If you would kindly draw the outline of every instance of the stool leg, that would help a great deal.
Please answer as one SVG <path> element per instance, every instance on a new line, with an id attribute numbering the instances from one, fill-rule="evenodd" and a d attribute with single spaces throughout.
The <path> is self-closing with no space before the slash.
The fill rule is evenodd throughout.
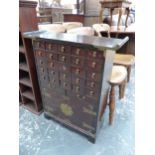
<path id="1" fill-rule="evenodd" d="M 113 84 L 111 87 L 109 98 L 109 125 L 111 125 L 113 121 L 115 106 L 115 88 Z"/>
<path id="2" fill-rule="evenodd" d="M 127 68 L 127 82 L 131 81 L 130 80 L 131 68 L 131 66 L 130 66 L 128 67 Z"/>
<path id="3" fill-rule="evenodd" d="M 119 99 L 125 98 L 124 97 L 125 93 L 126 79 L 119 85 Z"/>

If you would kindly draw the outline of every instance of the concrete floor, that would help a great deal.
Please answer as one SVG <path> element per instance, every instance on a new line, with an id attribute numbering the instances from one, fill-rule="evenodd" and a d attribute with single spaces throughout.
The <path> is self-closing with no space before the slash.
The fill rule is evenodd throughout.
<path id="1" fill-rule="evenodd" d="M 103 125 L 100 132 L 98 136 L 95 144 L 93 144 L 84 137 L 69 130 L 50 120 L 46 120 L 43 115 L 37 116 L 24 109 L 23 107 L 20 107 L 19 112 L 20 120 L 19 124 L 19 128 L 20 136 L 19 134 L 20 155 L 134 155 L 134 146 L 135 142 L 134 141 L 135 133 L 134 129 L 135 123 L 134 119 L 135 89 L 135 70 L 133 66 L 131 75 L 132 75 L 130 82 L 127 84 L 125 98 L 119 101 L 117 97 L 116 109 L 114 122 L 112 126 L 108 126 L 108 116 L 109 110 L 107 106 L 104 116 Z"/>

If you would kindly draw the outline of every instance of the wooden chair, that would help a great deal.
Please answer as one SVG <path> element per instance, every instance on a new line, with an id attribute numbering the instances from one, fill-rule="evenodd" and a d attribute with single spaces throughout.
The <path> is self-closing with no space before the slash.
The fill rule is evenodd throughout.
<path id="1" fill-rule="evenodd" d="M 131 68 L 134 63 L 135 58 L 134 57 L 133 55 L 129 54 L 117 54 L 116 52 L 114 59 L 114 65 L 121 65 L 127 68 L 127 79 L 128 83 L 130 79 Z M 110 26 L 107 24 L 95 24 L 91 27 L 93 27 L 96 33 L 99 37 L 102 37 L 101 32 L 103 32 L 103 31 L 107 32 L 107 36 L 110 37 Z"/>
<path id="2" fill-rule="evenodd" d="M 123 66 L 113 66 L 112 71 L 111 77 L 110 78 L 109 83 L 111 87 L 110 89 L 109 100 L 109 125 L 111 125 L 113 121 L 115 108 L 115 86 L 119 86 L 119 99 L 122 99 L 124 96 L 125 92 L 125 88 L 127 75 L 127 71 L 125 67 Z"/>

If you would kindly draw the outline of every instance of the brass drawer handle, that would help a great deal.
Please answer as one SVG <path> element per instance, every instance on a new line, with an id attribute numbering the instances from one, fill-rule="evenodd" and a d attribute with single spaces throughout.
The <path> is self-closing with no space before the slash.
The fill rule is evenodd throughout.
<path id="1" fill-rule="evenodd" d="M 66 78 L 68 76 L 65 74 L 63 74 L 63 77 Z"/>
<path id="2" fill-rule="evenodd" d="M 77 84 L 81 83 L 80 82 L 80 79 L 78 77 L 75 82 Z"/>
<path id="3" fill-rule="evenodd" d="M 41 71 L 44 72 L 44 68 L 41 68 Z"/>
<path id="4" fill-rule="evenodd" d="M 62 56 L 61 59 L 63 62 L 67 59 L 66 58 L 65 56 Z"/>
<path id="5" fill-rule="evenodd" d="M 67 87 L 67 83 L 64 83 L 64 87 Z"/>
<path id="6" fill-rule="evenodd" d="M 38 53 L 39 56 L 42 56 L 42 52 L 40 50 Z"/>
<path id="7" fill-rule="evenodd" d="M 76 54 L 79 55 L 80 54 L 80 50 L 79 47 L 76 51 Z"/>
<path id="8" fill-rule="evenodd" d="M 96 62 L 92 62 L 92 66 L 91 64 L 92 68 L 94 68 L 96 67 Z"/>
<path id="9" fill-rule="evenodd" d="M 51 60 L 53 58 L 53 54 L 50 54 L 49 58 L 50 57 Z"/>
<path id="10" fill-rule="evenodd" d="M 54 67 L 54 63 L 52 61 L 50 65 L 52 67 Z"/>
<path id="11" fill-rule="evenodd" d="M 51 71 L 51 74 L 55 75 L 55 72 L 53 71 Z"/>
<path id="12" fill-rule="evenodd" d="M 96 51 L 93 52 L 93 57 L 96 57 L 97 55 Z"/>
<path id="13" fill-rule="evenodd" d="M 89 93 L 91 97 L 92 96 L 94 95 L 94 91 L 90 91 Z"/>
<path id="14" fill-rule="evenodd" d="M 53 78 L 52 83 L 55 83 L 56 80 L 54 79 Z"/>
<path id="15" fill-rule="evenodd" d="M 95 86 L 95 83 L 93 82 L 91 82 L 90 86 L 93 87 Z"/>
<path id="16" fill-rule="evenodd" d="M 65 47 L 63 45 L 61 48 L 61 52 L 64 53 L 65 49 Z"/>
<path id="17" fill-rule="evenodd" d="M 75 65 L 76 63 L 78 65 L 80 62 L 81 61 L 77 58 L 75 61 Z"/>
<path id="18" fill-rule="evenodd" d="M 52 49 L 52 45 L 50 43 L 48 46 L 49 51 L 50 50 Z"/>
<path id="19" fill-rule="evenodd" d="M 91 76 L 94 80 L 96 75 L 95 72 L 94 74 L 93 72 Z"/>
<path id="20" fill-rule="evenodd" d="M 80 87 L 78 85 L 76 88 L 76 92 L 79 92 L 80 91 Z"/>
<path id="21" fill-rule="evenodd" d="M 40 59 L 40 64 L 43 65 L 43 61 L 41 60 Z"/>
<path id="22" fill-rule="evenodd" d="M 76 71 L 76 74 L 80 74 L 80 69 L 76 69 L 75 73 Z"/>

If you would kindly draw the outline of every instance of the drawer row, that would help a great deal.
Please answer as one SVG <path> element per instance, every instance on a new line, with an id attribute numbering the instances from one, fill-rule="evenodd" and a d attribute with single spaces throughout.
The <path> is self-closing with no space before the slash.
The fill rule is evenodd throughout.
<path id="1" fill-rule="evenodd" d="M 40 65 L 47 64 L 52 67 L 58 66 L 60 62 L 64 64 L 71 65 L 79 67 L 84 67 L 85 69 L 89 69 L 94 70 L 98 72 L 101 72 L 103 67 L 104 61 L 105 60 L 102 60 L 98 61 L 100 60 L 87 59 L 74 56 L 69 56 L 60 54 L 50 53 L 42 52 L 42 55 L 41 56 L 37 56 L 39 55 L 38 53 L 40 52 L 35 52 L 36 56 L 36 58 L 40 64 Z"/>
<path id="2" fill-rule="evenodd" d="M 87 49 L 80 48 L 71 46 L 67 45 L 69 46 L 54 44 L 50 44 L 46 43 L 48 44 L 44 47 L 44 46 L 42 47 L 38 47 L 34 46 L 35 51 L 38 51 L 38 56 L 43 56 L 44 54 L 44 52 L 49 53 L 49 52 L 52 53 L 57 53 L 67 55 L 72 55 L 80 57 L 83 57 L 95 59 L 104 59 L 104 51 L 97 50 Z"/>

